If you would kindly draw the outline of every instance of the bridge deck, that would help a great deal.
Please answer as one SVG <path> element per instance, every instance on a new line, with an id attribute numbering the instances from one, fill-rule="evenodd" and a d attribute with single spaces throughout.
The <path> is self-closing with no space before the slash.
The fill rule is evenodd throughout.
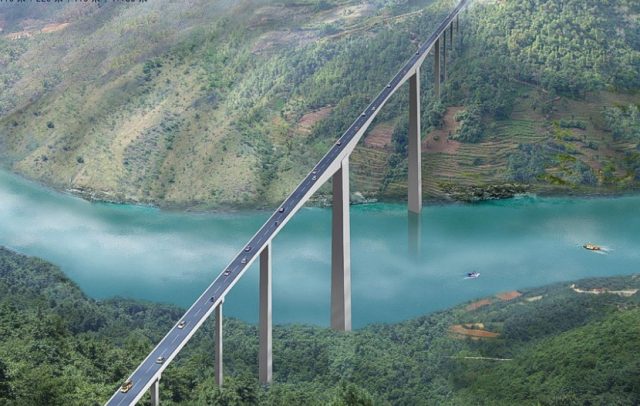
<path id="1" fill-rule="evenodd" d="M 259 253 L 264 249 L 283 227 L 314 193 L 321 186 L 338 170 L 343 159 L 350 155 L 365 131 L 383 106 L 389 99 L 419 68 L 438 39 L 470 0 L 461 0 L 455 9 L 439 25 L 430 37 L 422 44 L 418 50 L 403 66 L 400 70 L 343 134 L 312 170 L 235 257 L 231 262 L 186 312 L 179 322 L 166 335 L 128 379 L 134 384 L 127 393 L 123 393 L 118 389 L 106 404 L 110 406 L 118 406 L 135 404 L 161 375 L 171 361 L 178 353 L 255 260 L 259 257 Z M 160 357 L 164 357 L 164 363 L 155 362 Z M 185 321 L 183 328 L 179 327 L 179 323 Z"/>

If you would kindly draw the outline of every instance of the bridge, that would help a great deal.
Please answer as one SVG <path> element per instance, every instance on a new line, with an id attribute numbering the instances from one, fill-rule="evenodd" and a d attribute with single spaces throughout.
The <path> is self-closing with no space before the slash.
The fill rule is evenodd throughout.
<path id="1" fill-rule="evenodd" d="M 349 216 L 349 158 L 361 138 L 383 106 L 405 82 L 409 81 L 408 198 L 409 216 L 420 214 L 422 207 L 420 108 L 420 68 L 432 49 L 434 54 L 434 92 L 436 97 L 440 97 L 441 76 L 446 77 L 446 59 L 447 31 L 451 48 L 454 31 L 459 32 L 459 15 L 470 0 L 461 0 L 452 12 L 442 21 L 431 35 L 335 143 L 331 148 L 228 265 L 149 354 L 133 373 L 105 404 L 109 406 L 131 405 L 137 403 L 146 392 L 150 389 L 152 405 L 159 405 L 159 384 L 162 373 L 208 317 L 215 312 L 215 379 L 218 386 L 223 384 L 222 354 L 223 350 L 222 313 L 224 299 L 254 261 L 259 260 L 259 381 L 264 384 L 272 383 L 272 240 L 319 188 L 331 178 L 333 191 L 332 211 L 331 327 L 338 331 L 351 331 L 350 225 Z"/>

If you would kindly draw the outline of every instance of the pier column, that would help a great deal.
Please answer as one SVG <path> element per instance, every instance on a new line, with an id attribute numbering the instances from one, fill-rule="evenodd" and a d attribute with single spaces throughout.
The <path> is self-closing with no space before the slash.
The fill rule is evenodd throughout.
<path id="1" fill-rule="evenodd" d="M 441 98 L 440 97 L 440 83 L 441 79 L 440 74 L 440 39 L 438 38 L 434 45 L 434 94 L 437 99 Z"/>
<path id="2" fill-rule="evenodd" d="M 259 380 L 261 384 L 270 384 L 272 381 L 272 277 L 271 242 L 263 250 L 260 255 L 260 292 L 259 327 L 260 331 L 259 342 Z"/>
<path id="3" fill-rule="evenodd" d="M 341 163 L 341 168 L 333 175 L 332 244 L 332 266 L 331 289 L 331 326 L 335 331 L 351 331 L 351 288 L 350 265 L 350 231 L 349 208 L 349 169 L 348 156 Z"/>
<path id="4" fill-rule="evenodd" d="M 214 370 L 215 374 L 215 381 L 220 388 L 223 384 L 223 352 L 222 329 L 222 311 L 223 301 L 222 299 L 215 309 L 215 366 Z"/>
<path id="5" fill-rule="evenodd" d="M 154 406 L 159 406 L 160 403 L 159 398 L 159 378 L 155 381 L 150 388 L 151 405 Z"/>
<path id="6" fill-rule="evenodd" d="M 420 86 L 419 67 L 417 67 L 414 75 L 409 78 L 409 123 L 408 146 L 408 211 L 415 213 L 420 213 L 422 208 L 422 191 L 421 168 L 421 145 L 420 122 Z"/>
<path id="7" fill-rule="evenodd" d="M 450 30 L 450 36 L 449 34 L 450 40 L 450 50 L 453 50 L 453 23 L 452 21 L 449 28 Z"/>
<path id="8" fill-rule="evenodd" d="M 445 81 L 446 83 L 447 77 L 447 62 L 446 58 L 447 50 L 447 33 L 446 28 L 443 32 L 442 61 L 443 81 Z"/>

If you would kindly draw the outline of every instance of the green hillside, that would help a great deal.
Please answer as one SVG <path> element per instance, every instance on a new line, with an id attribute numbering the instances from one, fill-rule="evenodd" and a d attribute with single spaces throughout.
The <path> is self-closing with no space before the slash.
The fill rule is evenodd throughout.
<path id="1" fill-rule="evenodd" d="M 213 379 L 213 329 L 209 320 L 167 370 L 161 381 L 162 404 L 277 405 L 381 405 L 400 404 L 467 405 L 471 404 L 574 405 L 632 405 L 640 402 L 640 365 L 637 354 L 640 337 L 640 275 L 591 279 L 516 292 L 508 296 L 493 297 L 397 324 L 373 325 L 347 334 L 313 326 L 291 325 L 274 327 L 274 384 L 267 388 L 257 384 L 257 327 L 232 319 L 225 319 L 225 389 L 216 389 Z M 98 302 L 88 298 L 53 265 L 0 248 L 0 405 L 101 405 L 180 316 L 183 310 L 170 306 L 117 299 Z"/>
<path id="2" fill-rule="evenodd" d="M 0 3 L 0 164 L 28 177 L 93 198 L 195 208 L 271 206 L 283 199 L 411 53 L 456 2 L 448 0 L 215 1 L 192 1 L 187 8 L 169 0 L 156 0 L 140 4 L 111 3 L 41 7 Z M 444 87 L 442 105 L 431 96 L 432 62 L 423 66 L 424 187 L 427 197 L 444 198 L 452 188 L 516 182 L 531 185 L 532 191 L 574 193 L 612 192 L 637 188 L 640 175 L 638 93 L 640 70 L 639 4 L 632 0 L 534 0 L 523 2 L 477 1 L 463 19 L 455 50 L 449 52 L 449 83 Z M 406 92 L 400 92 L 381 114 L 353 159 L 352 191 L 383 198 L 406 197 Z"/>

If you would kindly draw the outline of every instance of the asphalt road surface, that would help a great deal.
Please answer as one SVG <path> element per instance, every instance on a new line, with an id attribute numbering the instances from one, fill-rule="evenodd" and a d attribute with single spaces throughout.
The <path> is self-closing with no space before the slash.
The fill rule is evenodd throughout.
<path id="1" fill-rule="evenodd" d="M 339 139 L 293 192 L 272 215 L 242 250 L 205 291 L 141 364 L 129 378 L 133 384 L 128 392 L 122 393 L 119 387 L 106 405 L 112 406 L 134 405 L 151 385 L 214 309 L 269 241 L 280 229 L 293 213 L 293 209 L 300 204 L 312 187 L 335 161 L 343 150 L 356 136 L 362 136 L 362 127 L 376 114 L 378 109 L 386 102 L 402 83 L 408 79 L 407 74 L 413 70 L 418 62 L 431 48 L 437 39 L 445 31 L 469 0 L 462 0 L 447 18 L 441 22 L 437 29 L 393 78 Z M 163 362 L 158 361 L 159 357 L 164 358 Z"/>

